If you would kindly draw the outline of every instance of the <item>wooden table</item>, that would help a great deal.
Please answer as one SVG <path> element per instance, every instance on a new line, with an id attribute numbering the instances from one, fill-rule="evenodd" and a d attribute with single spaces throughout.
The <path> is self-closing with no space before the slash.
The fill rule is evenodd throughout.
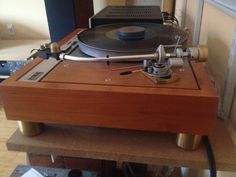
<path id="1" fill-rule="evenodd" d="M 202 145 L 197 151 L 186 151 L 177 147 L 175 143 L 175 134 L 148 132 L 116 129 L 112 129 L 88 127 L 75 126 L 47 125 L 43 133 L 34 137 L 28 137 L 22 136 L 18 129 L 7 142 L 7 146 L 9 150 L 28 152 L 66 156 L 110 160 L 143 163 L 157 165 L 168 165 L 180 167 L 204 168 L 208 168 L 208 161 L 204 146 Z M 217 119 L 217 124 L 215 130 L 210 139 L 215 155 L 217 166 L 217 170 L 236 171 L 236 158 L 235 149 L 228 132 L 225 127 L 223 121 Z"/>

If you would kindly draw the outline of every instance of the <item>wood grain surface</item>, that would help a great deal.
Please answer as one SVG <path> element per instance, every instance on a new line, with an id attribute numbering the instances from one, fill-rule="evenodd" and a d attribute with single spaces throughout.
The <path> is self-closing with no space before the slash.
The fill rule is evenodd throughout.
<path id="1" fill-rule="evenodd" d="M 166 165 L 183 167 L 202 168 L 208 168 L 208 161 L 204 146 L 202 144 L 199 149 L 195 151 L 186 151 L 177 147 L 175 143 L 175 134 L 124 130 L 76 126 L 69 126 L 47 125 L 44 132 L 37 136 L 29 138 L 24 136 L 17 130 L 10 138 L 7 143 L 7 146 L 9 150 L 60 155 L 65 156 L 89 158 L 96 159 L 101 159 L 119 161 L 133 162 L 157 165 Z M 218 120 L 213 134 L 210 137 L 210 141 L 215 155 L 217 170 L 236 171 L 236 159 L 235 148 L 229 135 L 224 125 L 224 121 Z"/>
<path id="2" fill-rule="evenodd" d="M 181 77 L 179 82 L 164 86 L 154 85 L 150 80 L 139 73 L 135 73 L 129 76 L 120 76 L 117 72 L 113 72 L 97 63 L 90 63 L 62 62 L 54 69 L 40 82 L 33 83 L 27 82 L 21 82 L 17 79 L 42 61 L 39 57 L 35 60 L 2 83 L 0 87 L 0 92 L 3 102 L 7 118 L 11 120 L 20 120 L 36 122 L 53 123 L 102 127 L 152 131 L 177 132 L 205 135 L 209 135 L 213 129 L 217 111 L 217 104 L 218 98 L 215 90 L 202 63 L 191 62 L 190 68 L 184 68 L 185 74 Z M 59 42 L 61 44 L 69 39 L 79 31 L 77 30 Z M 93 72 L 94 69 L 99 72 Z"/>
<path id="3" fill-rule="evenodd" d="M 85 84 L 100 85 L 110 85 L 140 87 L 168 88 L 183 89 L 192 89 L 199 90 L 197 83 L 190 67 L 186 66 L 179 68 L 174 68 L 173 71 L 175 73 L 181 78 L 176 82 L 165 84 L 157 84 L 155 83 L 141 72 L 137 72 L 129 75 L 120 75 L 120 73 L 126 71 L 142 69 L 142 67 L 138 67 L 131 69 L 123 69 L 114 71 L 113 69 L 137 65 L 138 64 L 140 65 L 140 63 L 110 63 L 108 66 L 105 62 L 85 62 L 67 61 L 63 61 L 52 70 L 47 76 L 42 79 L 42 82 L 59 83 Z"/>
<path id="4" fill-rule="evenodd" d="M 16 130 L 18 126 L 16 121 L 12 121 L 6 120 L 6 117 L 0 100 L 0 158 L 0 176 L 3 177 L 9 177 L 12 172 L 17 165 L 20 164 L 26 164 L 26 154 L 21 152 L 18 152 L 8 151 L 6 146 L 6 142 L 9 138 Z"/>

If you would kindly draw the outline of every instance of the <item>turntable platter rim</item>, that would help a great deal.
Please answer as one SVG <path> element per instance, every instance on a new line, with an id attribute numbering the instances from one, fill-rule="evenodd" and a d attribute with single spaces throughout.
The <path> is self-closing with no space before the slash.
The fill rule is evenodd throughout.
<path id="1" fill-rule="evenodd" d="M 120 27 L 133 25 L 147 26 L 150 32 L 149 26 L 152 25 L 151 30 L 159 29 L 163 34 L 163 30 L 169 29 L 175 32 L 172 36 L 176 37 L 182 37 L 181 41 L 185 45 L 188 38 L 187 32 L 183 30 L 178 27 L 178 28 L 171 27 L 166 25 L 150 23 L 127 23 L 129 24 L 123 23 L 118 23 L 116 24 L 102 25 L 94 28 L 85 30 L 78 34 L 78 42 L 80 50 L 84 53 L 90 56 L 95 57 L 117 56 L 122 55 L 128 55 L 141 54 L 154 53 L 156 49 L 159 45 L 164 43 L 159 42 L 159 43 L 155 41 L 156 39 L 160 40 L 167 36 L 169 37 L 170 35 L 165 33 L 164 36 L 153 36 L 157 38 L 150 37 L 145 40 L 130 41 L 116 40 L 112 38 L 107 37 L 107 33 L 112 30 L 121 28 Z M 172 40 L 172 43 L 164 44 L 165 45 L 173 45 L 173 39 L 169 39 Z M 122 47 L 123 43 L 126 46 Z M 113 46 L 118 46 L 117 49 Z M 137 48 L 136 42 L 139 46 Z M 155 44 L 149 44 L 153 42 Z M 155 35 L 157 33 L 155 30 Z M 127 45 L 129 48 L 127 50 Z M 142 46 L 147 46 L 146 48 Z M 112 47 L 110 47 L 111 45 L 112 43 Z M 132 47 L 130 47 L 131 43 Z M 104 44 L 105 42 L 105 48 Z"/>

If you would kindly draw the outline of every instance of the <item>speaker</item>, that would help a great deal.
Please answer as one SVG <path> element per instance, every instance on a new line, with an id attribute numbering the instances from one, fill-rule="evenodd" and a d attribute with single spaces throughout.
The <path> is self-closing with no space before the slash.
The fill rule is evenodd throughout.
<path id="1" fill-rule="evenodd" d="M 47 12 L 47 17 L 49 28 L 51 40 L 53 42 L 55 42 L 61 39 L 65 36 L 77 28 L 76 22 L 75 9 L 75 4 L 74 0 L 44 0 L 45 4 L 46 14 Z"/>

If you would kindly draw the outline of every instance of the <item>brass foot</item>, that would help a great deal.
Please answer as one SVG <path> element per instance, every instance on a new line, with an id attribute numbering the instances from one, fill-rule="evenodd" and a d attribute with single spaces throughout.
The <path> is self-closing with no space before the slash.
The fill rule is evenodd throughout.
<path id="1" fill-rule="evenodd" d="M 188 150 L 194 150 L 198 148 L 200 144 L 201 140 L 201 136 L 199 135 L 193 135 L 184 133 L 180 133 L 178 134 L 177 135 L 176 142 L 178 147 Z"/>
<path id="2" fill-rule="evenodd" d="M 29 122 L 23 121 L 18 121 L 18 123 L 20 131 L 23 135 L 31 137 L 31 136 L 35 136 L 41 133 L 43 129 L 44 124 L 42 123 Z"/>

